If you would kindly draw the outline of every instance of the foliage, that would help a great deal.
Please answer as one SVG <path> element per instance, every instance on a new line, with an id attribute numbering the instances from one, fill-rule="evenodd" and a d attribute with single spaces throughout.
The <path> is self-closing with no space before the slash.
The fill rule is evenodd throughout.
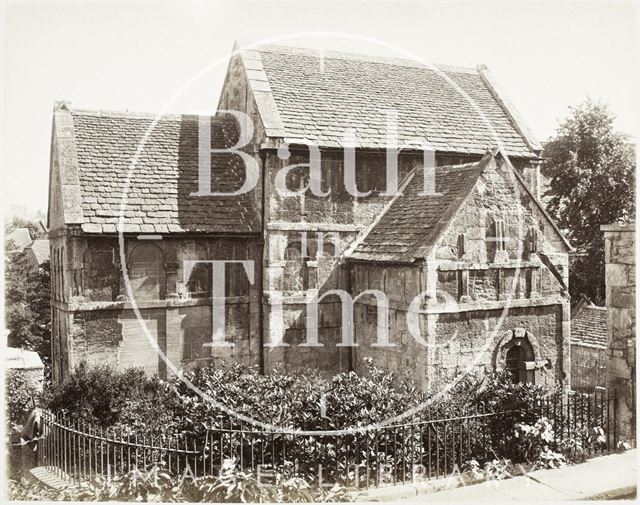
<path id="1" fill-rule="evenodd" d="M 482 466 L 478 461 L 474 459 L 467 461 L 463 467 L 466 473 L 469 474 L 472 480 L 502 480 L 510 478 L 514 475 L 515 470 L 511 460 L 504 458 L 497 458 L 486 462 Z"/>
<path id="2" fill-rule="evenodd" d="M 524 460 L 529 461 L 533 461 L 538 459 L 542 453 L 548 450 L 550 444 L 554 442 L 555 438 L 554 432 L 550 421 L 544 417 L 539 419 L 532 425 L 521 423 L 516 424 L 515 429 L 515 437 L 520 440 L 521 453 Z"/>
<path id="3" fill-rule="evenodd" d="M 259 480 L 252 472 L 238 472 L 233 461 L 226 461 L 218 477 L 211 476 L 194 479 L 171 475 L 162 468 L 156 466 L 142 470 L 134 469 L 127 473 L 108 479 L 100 477 L 91 482 L 61 490 L 54 490 L 22 481 L 9 481 L 9 499 L 16 501 L 91 501 L 182 502 L 243 503 L 285 502 L 289 503 L 310 502 L 346 502 L 355 501 L 359 496 L 359 492 L 336 484 L 330 488 L 314 488 L 300 478 L 285 479 L 278 475 L 275 483 L 266 483 Z"/>
<path id="4" fill-rule="evenodd" d="M 166 426 L 168 413 L 162 402 L 164 384 L 156 378 L 148 378 L 142 369 L 128 369 L 122 372 L 107 364 L 100 364 L 89 366 L 82 362 L 61 384 L 51 386 L 45 398 L 46 404 L 52 411 L 104 427 L 113 426 L 117 424 L 125 425 L 133 430 L 157 426 Z"/>
<path id="5" fill-rule="evenodd" d="M 550 197 L 549 210 L 571 241 L 578 253 L 570 272 L 570 293 L 577 299 L 582 292 L 598 304 L 604 304 L 604 246 L 600 225 L 632 220 L 635 216 L 634 197 L 635 175 L 635 153 L 623 135 L 613 129 L 614 116 L 605 105 L 588 100 L 571 110 L 569 117 L 560 125 L 556 134 L 545 146 L 542 173 L 550 179 Z"/>
<path id="6" fill-rule="evenodd" d="M 565 456 L 561 453 L 552 450 L 548 448 L 540 452 L 535 463 L 534 469 L 550 469 L 559 468 L 566 465 L 567 462 Z"/>
<path id="7" fill-rule="evenodd" d="M 8 234 L 18 228 L 28 228 L 32 240 L 43 239 L 47 239 L 47 234 L 39 223 L 26 219 L 18 217 L 14 217 L 12 221 L 5 225 L 5 235 Z"/>
<path id="8" fill-rule="evenodd" d="M 277 370 L 266 376 L 238 365 L 222 369 L 204 366 L 165 381 L 146 377 L 141 369 L 132 369 L 121 372 L 107 365 L 89 366 L 83 363 L 59 385 L 51 387 L 46 403 L 51 410 L 103 426 L 119 426 L 135 431 L 144 427 L 147 431 L 202 436 L 208 428 L 220 427 L 228 418 L 215 404 L 202 398 L 192 386 L 226 408 L 269 424 L 312 430 L 329 430 L 359 427 L 386 420 L 424 402 L 429 397 L 406 377 L 399 378 L 370 364 L 366 376 L 350 372 L 326 378 L 312 371 L 302 375 L 290 375 Z M 470 380 L 458 387 L 456 393 L 431 405 L 431 416 L 438 417 L 463 414 L 468 406 L 467 394 L 474 382 Z"/>
<path id="9" fill-rule="evenodd" d="M 569 462 L 575 463 L 584 461 L 589 455 L 591 449 L 603 447 L 606 443 L 606 436 L 604 431 L 600 426 L 595 426 L 590 429 L 582 431 L 578 430 L 571 434 L 561 438 L 556 444 L 558 450 L 565 458 Z"/>
<path id="10" fill-rule="evenodd" d="M 24 374 L 19 371 L 13 370 L 8 370 L 5 376 L 6 382 L 5 396 L 7 409 L 6 412 L 6 420 L 9 431 L 19 431 L 26 420 L 34 405 L 32 400 L 38 396 L 38 392 L 34 389 Z"/>
<path id="11" fill-rule="evenodd" d="M 156 436 L 185 436 L 196 441 L 205 458 L 224 444 L 224 451 L 214 458 L 231 456 L 252 461 L 254 447 L 261 447 L 263 462 L 277 462 L 272 480 L 258 488 L 253 473 L 233 467 L 230 461 L 219 477 L 199 480 L 197 486 L 181 488 L 194 501 L 286 500 L 282 488 L 288 496 L 300 495 L 297 501 L 308 501 L 309 495 L 322 481 L 352 486 L 355 481 L 354 463 L 358 464 L 358 475 L 383 484 L 395 479 L 383 466 L 411 474 L 413 457 L 394 452 L 396 446 L 408 451 L 425 450 L 423 434 L 420 430 L 380 430 L 359 435 L 358 449 L 354 449 L 356 439 L 314 438 L 262 432 L 244 423 L 197 394 L 191 385 L 227 408 L 267 423 L 313 431 L 364 427 L 402 413 L 430 398 L 405 377 L 400 378 L 369 363 L 368 374 L 343 373 L 327 379 L 314 372 L 296 376 L 276 370 L 268 376 L 238 366 L 221 369 L 202 367 L 165 381 L 146 377 L 142 370 L 117 371 L 105 365 L 80 367 L 60 385 L 53 388 L 47 400 L 48 408 L 74 418 L 117 428 L 119 433 L 152 433 Z M 590 432 L 557 437 L 549 420 L 541 416 L 543 403 L 550 392 L 538 386 L 515 383 L 507 373 L 463 380 L 450 394 L 436 400 L 412 419 L 448 419 L 448 430 L 439 431 L 437 444 L 430 445 L 429 461 L 444 467 L 445 447 L 452 447 L 463 425 L 459 419 L 475 411 L 500 414 L 483 417 L 476 436 L 469 437 L 469 451 L 466 457 L 475 458 L 475 466 L 469 468 L 494 480 L 512 476 L 521 463 L 542 468 L 552 468 L 579 459 L 604 440 L 604 433 L 597 427 Z M 593 426 L 597 415 L 581 397 L 575 396 L 572 411 Z M 338 499 L 342 488 L 338 487 L 322 498 L 314 494 L 314 499 Z M 284 479 L 282 473 L 289 475 L 295 463 L 298 479 Z M 236 437 L 223 434 L 229 429 L 246 431 Z"/>
<path id="12" fill-rule="evenodd" d="M 520 424 L 534 424 L 538 418 L 536 406 L 550 392 L 541 387 L 530 384 L 514 383 L 510 374 L 505 372 L 486 377 L 482 387 L 474 397 L 473 402 L 475 406 L 490 412 L 503 412 L 501 416 L 492 416 L 487 419 L 485 438 L 494 455 L 507 455 L 517 462 L 526 460 L 521 441 L 517 435 L 515 427 Z"/>
<path id="13" fill-rule="evenodd" d="M 21 261 L 16 261 L 10 258 L 5 258 L 5 311 L 6 323 L 9 334 L 8 345 L 34 351 L 38 353 L 45 364 L 49 364 L 51 359 L 50 295 L 51 283 L 49 262 L 43 263 L 38 270 L 34 272 L 27 269 Z"/>

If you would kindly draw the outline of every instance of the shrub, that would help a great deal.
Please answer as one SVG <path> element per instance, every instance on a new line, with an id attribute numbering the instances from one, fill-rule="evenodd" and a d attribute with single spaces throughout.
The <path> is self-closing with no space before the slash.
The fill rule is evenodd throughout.
<path id="1" fill-rule="evenodd" d="M 134 428 L 142 428 L 154 423 L 163 424 L 166 420 L 166 409 L 162 406 L 163 384 L 156 378 L 147 378 L 142 369 L 131 369 L 120 371 L 107 364 L 89 365 L 82 363 L 60 384 L 52 386 L 46 396 L 45 403 L 52 411 L 105 427 L 113 426 L 122 423 Z"/>
<path id="2" fill-rule="evenodd" d="M 319 465 L 323 465 L 323 481 L 347 483 L 355 462 L 361 475 L 365 475 L 364 461 L 392 463 L 397 455 L 394 451 L 396 444 L 412 452 L 426 442 L 418 430 L 390 430 L 368 434 L 370 443 L 364 443 L 361 435 L 358 458 L 354 458 L 355 437 L 347 444 L 330 437 L 311 440 L 305 436 L 278 435 L 272 436 L 257 429 L 243 440 L 207 430 L 219 428 L 246 429 L 247 425 L 197 394 L 186 382 L 190 383 L 227 408 L 265 423 L 312 431 L 357 428 L 388 420 L 431 398 L 406 376 L 399 376 L 376 367 L 369 360 L 366 374 L 340 373 L 328 379 L 313 371 L 294 376 L 277 369 L 267 376 L 239 366 L 222 369 L 204 366 L 165 381 L 146 377 L 141 370 L 117 371 L 107 366 L 82 367 L 50 393 L 48 404 L 51 409 L 106 427 L 116 427 L 123 433 L 169 436 L 185 435 L 206 452 L 224 446 L 222 457 L 243 454 L 246 461 L 251 459 L 254 445 L 265 451 L 267 463 L 278 461 L 278 472 L 295 465 L 299 476 L 309 483 L 317 483 Z M 485 472 L 501 474 L 499 462 L 510 460 L 514 463 L 539 461 L 541 465 L 552 466 L 562 460 L 560 441 L 555 441 L 549 421 L 539 418 L 539 402 L 549 392 L 537 386 L 514 383 L 509 375 L 500 374 L 481 378 L 470 376 L 461 381 L 449 394 L 433 402 L 414 417 L 405 420 L 460 418 L 479 410 L 500 413 L 483 419 L 477 425 L 477 436 L 470 437 L 468 459 L 474 458 Z M 464 424 L 455 419 L 448 422 L 449 430 L 439 435 L 437 444 L 430 445 L 432 455 L 444 467 L 442 447 L 460 443 L 454 438 Z M 243 493 L 255 494 L 250 474 L 242 473 Z M 370 467 L 368 475 L 373 479 L 385 477 L 378 468 Z M 400 471 L 413 471 L 409 464 L 403 455 Z M 203 481 L 203 486 L 213 485 L 211 481 Z"/>
<path id="3" fill-rule="evenodd" d="M 486 444 L 490 447 L 494 456 L 505 455 L 517 462 L 526 460 L 521 441 L 516 434 L 515 428 L 519 425 L 533 425 L 538 421 L 539 415 L 537 404 L 550 393 L 542 387 L 530 384 L 514 383 L 512 377 L 507 373 L 498 373 L 486 377 L 481 387 L 471 401 L 476 408 L 483 409 L 489 412 L 501 412 L 501 415 L 487 418 L 485 433 Z"/>
<path id="4" fill-rule="evenodd" d="M 22 428 L 34 406 L 37 404 L 40 393 L 35 389 L 26 377 L 21 371 L 13 370 L 8 370 L 6 376 L 6 387 L 5 394 L 7 409 L 7 415 L 6 419 L 7 423 L 8 431 L 20 431 Z"/>

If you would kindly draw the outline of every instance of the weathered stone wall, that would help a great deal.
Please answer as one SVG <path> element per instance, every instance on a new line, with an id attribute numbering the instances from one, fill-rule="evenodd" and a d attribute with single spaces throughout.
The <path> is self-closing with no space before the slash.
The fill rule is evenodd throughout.
<path id="1" fill-rule="evenodd" d="M 616 427 L 618 436 L 635 444 L 636 438 L 635 426 L 636 418 L 636 389 L 635 376 L 636 358 L 635 354 L 636 342 L 636 325 L 635 305 L 636 289 L 635 256 L 635 224 L 629 225 L 605 225 L 601 227 L 605 240 L 606 284 L 606 302 L 608 313 L 608 353 L 607 378 L 610 391 L 615 391 L 617 398 L 617 412 Z"/>
<path id="2" fill-rule="evenodd" d="M 496 302 L 492 305 L 470 304 L 449 306 L 450 301 L 444 300 L 434 309 L 421 308 L 416 328 L 417 338 L 409 329 L 409 304 L 419 292 L 420 269 L 416 267 L 389 266 L 353 264 L 355 293 L 359 293 L 367 289 L 380 289 L 389 295 L 389 346 L 376 347 L 378 322 L 375 301 L 372 296 L 358 300 L 355 307 L 356 342 L 354 365 L 357 372 L 366 371 L 365 357 L 371 357 L 377 365 L 401 375 L 407 373 L 423 387 L 430 389 L 442 388 L 464 373 L 482 373 L 504 369 L 504 353 L 500 350 L 516 338 L 526 339 L 534 351 L 531 361 L 533 381 L 537 384 L 552 387 L 567 380 L 568 347 L 563 336 L 563 322 L 568 316 L 562 303 L 545 304 L 543 300 L 522 302 L 520 307 L 500 307 Z"/>
<path id="3" fill-rule="evenodd" d="M 73 281 L 68 291 L 73 294 L 65 299 L 54 293 L 52 333 L 53 337 L 54 375 L 57 380 L 83 360 L 96 363 L 110 362 L 121 368 L 142 367 L 149 373 L 164 376 L 172 369 L 158 353 L 158 349 L 167 356 L 167 360 L 178 369 L 189 368 L 202 361 L 210 361 L 219 366 L 235 362 L 261 367 L 261 329 L 259 288 L 261 283 L 259 264 L 259 242 L 252 238 L 228 238 L 166 237 L 162 240 L 153 241 L 130 238 L 125 239 L 125 255 L 131 288 L 144 325 L 137 318 L 127 291 L 116 238 L 80 236 L 71 238 L 70 259 L 66 273 Z M 227 265 L 225 275 L 225 340 L 234 346 L 224 347 L 203 346 L 212 342 L 212 294 L 211 267 L 205 264 L 196 265 L 189 274 L 186 262 L 198 260 L 246 260 L 254 262 L 253 284 L 240 264 Z"/>
<path id="4" fill-rule="evenodd" d="M 467 200 L 462 205 L 424 263 L 405 267 L 371 263 L 353 264 L 353 292 L 357 294 L 366 289 L 382 289 L 390 298 L 390 340 L 395 347 L 372 347 L 377 329 L 376 309 L 372 301 L 358 300 L 356 324 L 357 340 L 361 345 L 355 351 L 356 369 L 364 367 L 363 358 L 370 357 L 383 366 L 398 373 L 409 372 L 425 387 L 438 389 L 466 371 L 483 372 L 504 369 L 506 349 L 520 343 L 531 351 L 527 359 L 527 380 L 550 387 L 560 383 L 568 387 L 570 379 L 570 335 L 569 302 L 565 292 L 568 280 L 567 249 L 561 238 L 517 181 L 499 168 L 487 170 Z M 417 338 L 412 335 L 407 325 L 408 308 L 413 298 L 423 290 L 426 298 L 418 304 L 419 320 L 416 327 Z M 497 219 L 505 222 L 504 247 L 497 248 L 492 235 L 492 225 Z"/>
<path id="5" fill-rule="evenodd" d="M 343 153 L 338 150 L 325 150 L 321 151 L 322 169 L 322 190 L 331 192 L 325 197 L 317 197 L 309 192 L 296 196 L 285 196 L 278 193 L 275 187 L 275 176 L 287 166 L 308 163 L 308 151 L 292 148 L 290 157 L 282 160 L 274 150 L 267 153 L 265 165 L 269 178 L 265 189 L 266 201 L 265 215 L 267 234 L 265 245 L 265 337 L 268 341 L 281 339 L 288 344 L 305 341 L 306 311 L 302 303 L 316 290 L 321 294 L 333 289 L 351 289 L 337 259 L 361 233 L 365 233 L 388 204 L 391 198 L 382 194 L 386 183 L 386 153 L 382 151 L 374 152 L 358 151 L 355 157 L 357 190 L 363 192 L 372 191 L 367 197 L 354 197 L 347 192 L 344 185 Z M 333 372 L 347 369 L 350 359 L 348 350 L 334 347 L 342 340 L 339 325 L 341 305 L 328 298 L 322 309 L 328 314 L 319 321 L 319 339 L 325 348 L 272 348 L 268 350 L 265 359 L 269 369 L 277 364 L 287 369 L 297 369 L 311 366 Z M 414 153 L 400 153 L 398 160 L 399 181 L 423 161 L 422 155 Z M 287 189 L 294 191 L 309 184 L 308 169 L 300 168 L 291 171 L 287 178 Z M 474 161 L 480 157 L 438 155 L 435 164 L 442 165 Z M 283 317 L 278 315 L 277 299 L 282 301 Z M 379 285 L 378 281 L 372 278 L 372 285 Z"/>
<path id="6" fill-rule="evenodd" d="M 388 302 L 388 345 L 380 345 L 385 343 L 379 330 L 378 313 L 379 302 L 373 295 L 362 295 L 355 304 L 355 330 L 357 347 L 354 351 L 354 369 L 359 373 L 365 373 L 366 367 L 365 358 L 372 358 L 377 366 L 400 374 L 409 373 L 411 377 L 424 387 L 427 385 L 426 371 L 428 363 L 427 349 L 411 333 L 408 318 L 408 310 L 412 301 L 423 290 L 420 278 L 420 269 L 414 266 L 386 265 L 379 265 L 364 263 L 351 264 L 354 294 L 360 294 L 367 290 L 378 290 L 386 294 Z M 421 337 L 420 329 L 424 329 L 424 318 L 418 318 L 418 328 L 415 332 Z"/>
<path id="7" fill-rule="evenodd" d="M 436 319 L 434 336 L 431 340 L 433 349 L 429 361 L 431 387 L 440 388 L 449 384 L 461 374 L 493 372 L 504 369 L 505 365 L 501 349 L 514 338 L 526 339 L 533 350 L 532 363 L 533 380 L 535 384 L 552 387 L 562 382 L 565 377 L 562 334 L 563 309 L 561 305 L 540 305 L 528 307 L 438 314 Z"/>
<path id="8" fill-rule="evenodd" d="M 366 230 L 389 202 L 389 198 L 379 194 L 385 189 L 385 152 L 371 153 L 358 152 L 356 156 L 356 181 L 359 192 L 372 191 L 368 197 L 355 198 L 347 192 L 344 185 L 343 154 L 339 151 L 323 151 L 321 155 L 322 163 L 322 190 L 331 192 L 325 197 L 317 197 L 310 192 L 296 196 L 285 196 L 276 190 L 275 179 L 279 172 L 289 165 L 308 163 L 308 151 L 291 149 L 291 157 L 283 160 L 274 152 L 268 152 L 265 162 L 270 181 L 266 188 L 266 227 L 264 292 L 265 296 L 265 338 L 268 342 L 281 341 L 290 347 L 268 347 L 265 356 L 265 369 L 281 366 L 287 370 L 298 370 L 311 367 L 331 373 L 350 369 L 351 350 L 337 346 L 342 339 L 341 326 L 341 305 L 336 295 L 328 295 L 321 300 L 318 339 L 322 347 L 300 347 L 307 339 L 307 308 L 303 303 L 315 294 L 321 295 L 335 289 L 349 290 L 348 278 L 339 265 L 339 258 L 358 235 Z M 291 170 L 286 182 L 289 190 L 297 190 L 308 183 L 308 168 Z M 399 158 L 400 179 L 416 165 L 416 155 Z"/>
<path id="9" fill-rule="evenodd" d="M 571 386 L 573 390 L 580 391 L 593 391 L 595 387 L 606 387 L 607 378 L 606 377 L 607 350 L 598 347 L 572 344 L 571 349 Z"/>

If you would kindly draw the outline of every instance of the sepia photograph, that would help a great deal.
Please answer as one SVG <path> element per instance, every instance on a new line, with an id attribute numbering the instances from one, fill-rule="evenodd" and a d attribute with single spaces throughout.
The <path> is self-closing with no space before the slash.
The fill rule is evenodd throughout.
<path id="1" fill-rule="evenodd" d="M 3 177 L 4 248 L 2 369 L 3 499 L 11 502 L 310 503 L 341 502 L 535 502 L 636 500 L 638 476 L 636 440 L 636 142 L 638 119 L 640 9 L 635 0 L 128 0 L 5 0 L 0 3 L 2 91 L 0 147 Z"/>

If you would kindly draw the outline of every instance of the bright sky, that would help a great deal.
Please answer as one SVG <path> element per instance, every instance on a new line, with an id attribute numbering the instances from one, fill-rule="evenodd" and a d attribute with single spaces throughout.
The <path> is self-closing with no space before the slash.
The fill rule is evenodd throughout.
<path id="1" fill-rule="evenodd" d="M 4 170 L 5 205 L 16 204 L 46 211 L 53 101 L 66 99 L 75 107 L 154 112 L 162 110 L 175 93 L 197 73 L 220 59 L 225 60 L 207 72 L 169 107 L 171 112 L 198 112 L 215 109 L 226 66 L 225 59 L 236 39 L 243 45 L 274 37 L 273 43 L 385 55 L 402 56 L 388 46 L 397 46 L 431 62 L 470 66 L 485 62 L 541 141 L 554 133 L 558 119 L 567 116 L 568 106 L 578 104 L 588 96 L 606 102 L 617 116 L 617 128 L 632 135 L 637 131 L 637 28 L 636 6 L 630 2 L 537 2 L 479 3 L 403 1 L 392 2 L 356 1 L 328 2 L 312 1 L 250 2 L 241 0 L 153 2 L 48 2 L 9 2 L 2 17 L 3 69 L 3 131 L 0 149 Z M 308 32 L 337 32 L 319 36 Z M 378 44 L 361 38 L 377 39 Z"/>

